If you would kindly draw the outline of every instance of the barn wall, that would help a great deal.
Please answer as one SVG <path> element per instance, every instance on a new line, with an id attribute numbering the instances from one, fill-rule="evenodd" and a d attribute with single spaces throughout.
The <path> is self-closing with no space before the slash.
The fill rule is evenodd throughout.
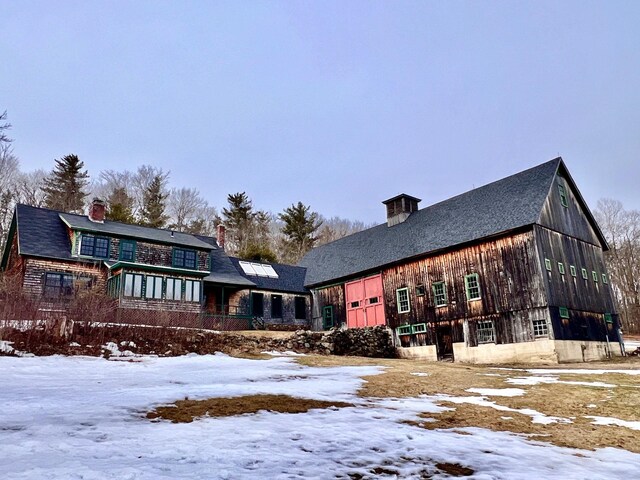
<path id="1" fill-rule="evenodd" d="M 313 323 L 314 329 L 322 330 L 322 314 L 324 306 L 333 306 L 334 318 L 334 325 L 347 324 L 346 312 L 345 295 L 344 283 L 323 288 L 315 289 L 312 291 L 313 299 Z"/>

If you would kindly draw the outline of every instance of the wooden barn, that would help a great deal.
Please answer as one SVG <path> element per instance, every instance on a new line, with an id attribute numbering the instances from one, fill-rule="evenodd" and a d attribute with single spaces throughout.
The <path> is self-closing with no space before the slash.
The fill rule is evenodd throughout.
<path id="1" fill-rule="evenodd" d="M 561 157 L 538 166 L 422 209 L 418 209 L 419 199 L 403 194 L 385 201 L 387 222 L 314 249 L 303 258 L 300 265 L 307 268 L 305 285 L 312 290 L 315 328 L 321 329 L 343 324 L 350 328 L 386 324 L 393 330 L 400 355 L 432 360 L 441 359 L 478 363 L 511 362 L 586 361 L 620 354 L 617 316 L 603 256 L 608 245 Z"/>

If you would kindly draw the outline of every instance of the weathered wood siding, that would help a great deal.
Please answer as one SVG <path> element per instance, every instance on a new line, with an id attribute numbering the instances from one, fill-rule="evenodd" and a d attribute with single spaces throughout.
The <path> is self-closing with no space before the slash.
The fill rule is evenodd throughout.
<path id="1" fill-rule="evenodd" d="M 324 306 L 332 306 L 334 315 L 334 325 L 346 324 L 347 319 L 346 314 L 345 291 L 344 284 L 339 284 L 317 289 L 312 291 L 313 301 L 313 323 L 314 329 L 322 329 L 323 324 L 322 315 Z"/>
<path id="2" fill-rule="evenodd" d="M 542 212 L 538 223 L 550 229 L 595 245 L 602 247 L 597 235 L 584 212 L 577 199 L 576 193 L 570 188 L 569 183 L 562 175 L 557 175 L 544 204 Z M 567 200 L 567 207 L 563 206 L 560 197 L 559 185 L 562 185 L 565 189 Z"/>
<path id="3" fill-rule="evenodd" d="M 241 290 L 232 294 L 229 298 L 230 305 L 238 305 L 241 311 L 249 312 L 253 315 L 251 300 L 252 293 L 259 293 L 263 294 L 263 313 L 262 318 L 266 323 L 283 324 L 308 324 L 311 320 L 311 297 L 308 295 L 252 289 L 254 290 Z M 275 318 L 271 316 L 272 298 L 273 295 L 278 295 L 282 297 L 282 316 Z M 295 319 L 295 299 L 298 297 L 304 298 L 306 303 L 305 314 L 305 319 Z"/>
<path id="4" fill-rule="evenodd" d="M 67 262 L 42 259 L 31 257 L 23 257 L 24 264 L 23 277 L 23 287 L 25 291 L 35 297 L 42 295 L 43 291 L 45 273 L 69 273 L 75 276 L 90 277 L 98 288 L 102 290 L 106 289 L 106 272 L 95 263 Z"/>

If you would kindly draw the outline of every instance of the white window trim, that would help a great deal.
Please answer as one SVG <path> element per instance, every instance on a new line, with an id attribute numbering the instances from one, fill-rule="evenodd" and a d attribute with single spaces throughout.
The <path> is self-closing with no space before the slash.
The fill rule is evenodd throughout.
<path id="1" fill-rule="evenodd" d="M 411 309 L 410 306 L 410 302 L 409 291 L 408 287 L 404 287 L 396 290 L 396 294 L 397 306 L 398 313 L 409 313 Z M 406 294 L 406 300 L 407 306 L 406 310 L 402 309 L 401 304 L 402 306 L 402 303 L 400 299 L 400 293 L 404 291 Z"/>

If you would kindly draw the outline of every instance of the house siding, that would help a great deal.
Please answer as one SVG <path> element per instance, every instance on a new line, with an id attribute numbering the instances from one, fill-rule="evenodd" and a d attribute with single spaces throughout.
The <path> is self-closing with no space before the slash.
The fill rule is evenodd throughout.
<path id="1" fill-rule="evenodd" d="M 60 273 L 69 273 L 75 276 L 92 277 L 95 281 L 94 285 L 99 289 L 104 290 L 106 286 L 106 273 L 97 264 L 93 263 L 65 262 L 27 257 L 23 257 L 24 264 L 23 275 L 23 287 L 25 292 L 35 297 L 42 296 L 44 284 L 43 281 L 45 273 L 51 272 Z"/>
<path id="2" fill-rule="evenodd" d="M 251 304 L 251 293 L 258 293 L 263 294 L 263 313 L 262 318 L 265 323 L 282 324 L 292 324 L 305 325 L 311 322 L 312 305 L 311 299 L 309 295 L 296 294 L 263 290 L 257 290 L 243 290 L 235 292 L 229 297 L 229 303 L 238 306 L 241 311 L 248 312 L 253 315 Z M 275 318 L 271 316 L 272 297 L 279 294 L 282 298 L 282 317 Z M 300 297 L 305 298 L 306 304 L 305 315 L 305 319 L 295 319 L 295 298 Z"/>

